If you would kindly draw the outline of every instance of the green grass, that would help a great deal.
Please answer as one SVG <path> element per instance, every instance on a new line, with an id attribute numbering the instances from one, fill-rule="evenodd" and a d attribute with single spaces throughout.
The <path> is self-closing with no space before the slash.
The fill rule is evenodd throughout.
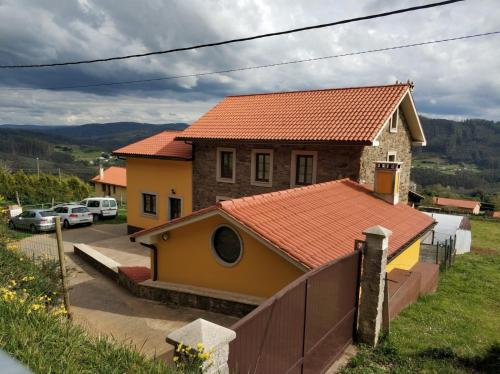
<path id="1" fill-rule="evenodd" d="M 499 332 L 500 320 L 500 253 L 490 254 L 469 253 L 458 257 L 452 268 L 441 274 L 438 291 L 434 294 L 423 297 L 416 303 L 408 307 L 392 322 L 390 336 L 386 337 L 374 351 L 363 346 L 342 373 L 418 373 L 422 372 L 439 373 L 500 372 L 500 336 Z"/>
<path id="2" fill-rule="evenodd" d="M 471 219 L 472 231 L 472 244 L 473 248 L 494 249 L 500 251 L 500 221 L 487 220 L 483 220 Z"/>
<path id="3" fill-rule="evenodd" d="M 101 219 L 100 220 L 95 222 L 95 224 L 122 224 L 127 222 L 127 208 L 125 207 L 123 208 L 119 208 L 116 217 L 112 219 L 107 218 Z"/>
<path id="4" fill-rule="evenodd" d="M 34 263 L 15 251 L 8 250 L 0 245 L 0 348 L 9 353 L 36 373 L 176 373 L 162 362 L 148 359 L 124 345 L 117 344 L 105 337 L 95 338 L 88 335 L 80 328 L 67 321 L 64 317 L 52 315 L 54 311 L 60 306 L 57 269 L 57 263 L 49 260 Z M 13 292 L 16 296 L 8 301 L 7 292 Z M 50 300 L 39 301 L 42 295 L 50 296 Z M 32 280 L 22 280 L 27 276 L 33 276 Z M 38 310 L 34 309 L 33 305 L 40 305 Z M 13 287 L 12 280 L 16 281 Z"/>

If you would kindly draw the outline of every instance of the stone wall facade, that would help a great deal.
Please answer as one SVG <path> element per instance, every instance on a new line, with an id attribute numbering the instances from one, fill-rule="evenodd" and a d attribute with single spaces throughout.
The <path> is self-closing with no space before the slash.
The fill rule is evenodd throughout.
<path id="1" fill-rule="evenodd" d="M 292 151 L 318 151 L 316 183 L 329 181 L 344 178 L 358 179 L 360 167 L 360 158 L 364 146 L 345 146 L 320 144 L 298 145 L 258 144 L 243 144 L 224 142 L 196 142 L 193 149 L 194 156 L 193 163 L 193 211 L 216 204 L 216 197 L 235 198 L 288 189 L 291 185 L 291 173 Z M 270 149 L 274 150 L 273 161 L 273 181 L 271 187 L 256 186 L 251 184 L 251 157 L 252 149 Z M 236 148 L 236 164 L 235 183 L 217 182 L 216 177 L 217 148 Z"/>
<path id="2" fill-rule="evenodd" d="M 400 181 L 400 201 L 407 203 L 410 180 L 411 156 L 411 138 L 406 121 L 400 110 L 400 119 L 397 132 L 393 133 L 389 132 L 389 122 L 385 125 L 378 139 L 379 146 L 316 144 L 289 145 L 275 144 L 252 144 L 225 142 L 195 142 L 193 149 L 193 211 L 216 204 L 217 197 L 226 198 L 235 198 L 288 189 L 291 187 L 292 151 L 318 151 L 316 184 L 323 182 L 345 178 L 349 178 L 372 186 L 374 181 L 375 161 L 386 161 L 388 151 L 396 151 L 396 161 L 402 162 Z M 252 149 L 270 149 L 274 150 L 273 163 L 273 182 L 271 187 L 256 186 L 251 184 L 251 161 Z M 218 182 L 216 178 L 217 148 L 234 148 L 236 152 L 235 183 Z"/>
<path id="3" fill-rule="evenodd" d="M 365 146 L 362 152 L 360 163 L 359 182 L 373 186 L 374 180 L 374 162 L 387 160 L 387 155 L 389 151 L 396 151 L 396 161 L 402 162 L 400 174 L 400 184 L 399 189 L 400 193 L 399 200 L 402 202 L 407 202 L 410 185 L 410 179 L 412 155 L 411 151 L 412 145 L 411 135 L 408 128 L 407 122 L 401 110 L 399 111 L 400 117 L 397 132 L 391 133 L 389 129 L 389 123 L 386 123 L 378 138 L 379 146 Z"/>

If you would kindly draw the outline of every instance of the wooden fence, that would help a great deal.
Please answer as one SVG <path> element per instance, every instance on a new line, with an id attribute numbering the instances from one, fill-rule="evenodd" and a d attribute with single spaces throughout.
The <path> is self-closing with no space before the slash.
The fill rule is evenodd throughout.
<path id="1" fill-rule="evenodd" d="M 231 327 L 237 334 L 236 339 L 230 343 L 229 358 L 230 373 L 322 373 L 335 361 L 348 345 L 352 343 L 355 332 L 357 316 L 361 259 L 361 251 L 357 250 L 352 254 L 329 263 L 305 274 L 276 294 Z"/>

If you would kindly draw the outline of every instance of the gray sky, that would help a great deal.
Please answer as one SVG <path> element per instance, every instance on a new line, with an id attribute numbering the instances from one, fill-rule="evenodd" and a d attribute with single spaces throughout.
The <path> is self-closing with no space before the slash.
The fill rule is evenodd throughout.
<path id="1" fill-rule="evenodd" d="M 0 70 L 0 123 L 39 124 L 80 124 L 93 122 L 133 121 L 154 123 L 192 122 L 224 96 L 232 94 L 383 84 L 413 80 L 416 86 L 414 93 L 418 112 L 439 117 L 500 119 L 500 35 L 435 45 L 219 75 L 129 85 L 68 90 L 46 90 L 47 87 L 142 79 L 220 70 L 315 57 L 500 30 L 500 0 L 470 0 L 448 6 L 324 29 L 206 49 L 123 61 L 66 67 L 22 70 Z M 435 0 L 362 0 L 358 1 L 340 0 L 274 0 L 180 1 L 143 0 L 0 0 L 0 64 L 46 63 L 106 57 L 180 47 L 305 26 L 433 2 Z"/>

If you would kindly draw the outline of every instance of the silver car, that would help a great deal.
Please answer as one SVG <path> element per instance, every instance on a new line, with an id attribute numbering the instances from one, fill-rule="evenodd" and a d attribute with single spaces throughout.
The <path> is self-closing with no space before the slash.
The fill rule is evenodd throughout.
<path id="1" fill-rule="evenodd" d="M 54 207 L 55 214 L 61 217 L 61 222 L 64 228 L 68 229 L 72 226 L 80 224 L 84 224 L 88 225 L 92 224 L 93 220 L 93 215 L 87 207 L 81 205 L 75 204 L 65 204 Z"/>
<path id="2" fill-rule="evenodd" d="M 19 229 L 28 230 L 33 233 L 44 231 L 51 231 L 55 230 L 55 222 L 54 218 L 56 214 L 53 210 L 33 209 L 22 212 L 21 214 L 10 219 L 8 223 L 10 229 Z"/>

